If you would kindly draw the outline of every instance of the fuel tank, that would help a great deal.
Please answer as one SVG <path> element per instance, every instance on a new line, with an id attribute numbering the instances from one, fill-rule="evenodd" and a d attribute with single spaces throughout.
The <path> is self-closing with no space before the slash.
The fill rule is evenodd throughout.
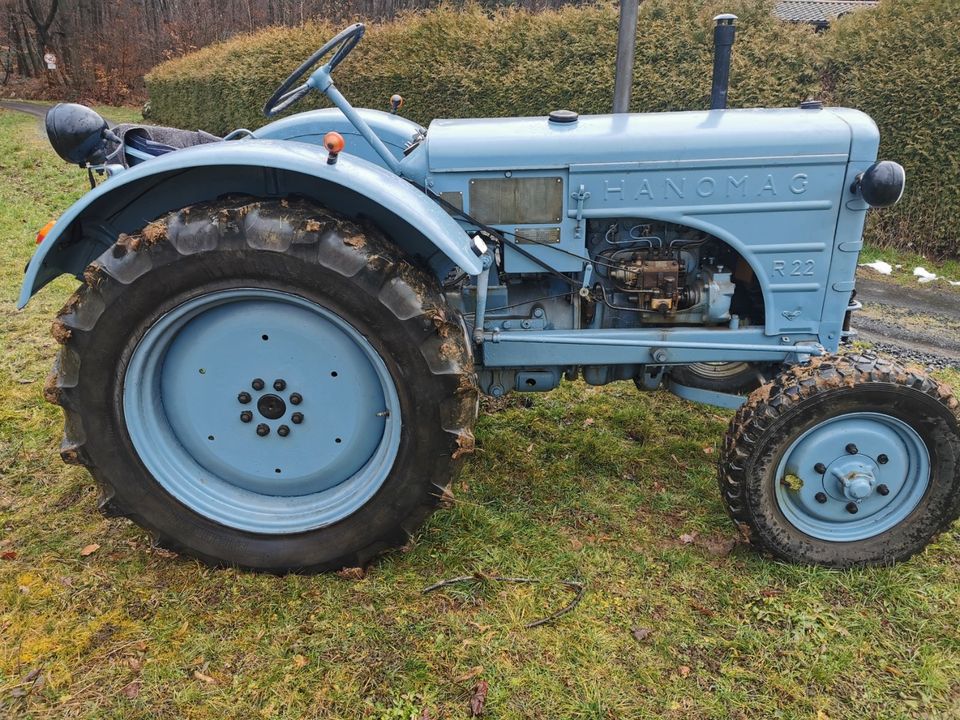
<path id="1" fill-rule="evenodd" d="M 757 109 L 579 116 L 572 122 L 556 122 L 544 117 L 435 120 L 427 131 L 428 166 L 431 172 L 470 171 L 494 169 L 551 169 L 586 164 L 619 164 L 635 162 L 693 161 L 822 156 L 834 156 L 845 161 L 852 151 L 862 159 L 875 159 L 879 135 L 871 119 L 859 111 L 842 108 L 817 109 Z"/>

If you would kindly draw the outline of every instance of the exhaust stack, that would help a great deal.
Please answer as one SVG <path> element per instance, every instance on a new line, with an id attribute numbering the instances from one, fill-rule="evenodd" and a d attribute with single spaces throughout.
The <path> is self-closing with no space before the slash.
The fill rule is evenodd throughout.
<path id="1" fill-rule="evenodd" d="M 731 53 L 735 38 L 737 16 L 732 14 L 721 14 L 714 18 L 715 23 L 714 38 L 715 43 L 713 73 L 711 96 L 711 110 L 727 108 L 727 99 Z"/>
<path id="2" fill-rule="evenodd" d="M 613 113 L 624 113 L 629 112 L 631 93 L 639 8 L 639 0 L 621 0 L 620 5 L 618 38 L 615 71 L 615 82 L 613 108 Z"/>

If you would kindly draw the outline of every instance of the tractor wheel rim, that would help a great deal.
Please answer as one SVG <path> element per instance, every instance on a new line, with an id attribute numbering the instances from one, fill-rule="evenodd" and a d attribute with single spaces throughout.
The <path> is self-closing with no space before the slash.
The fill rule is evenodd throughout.
<path id="1" fill-rule="evenodd" d="M 686 367 L 693 373 L 701 377 L 711 379 L 725 379 L 733 377 L 743 372 L 749 367 L 749 363 L 745 362 L 740 362 L 733 361 L 729 362 L 704 362 L 692 363 Z"/>
<path id="2" fill-rule="evenodd" d="M 930 457 L 925 443 L 915 430 L 902 420 L 882 413 L 860 412 L 847 414 L 826 420 L 807 430 L 791 444 L 780 460 L 774 480 L 776 497 L 780 510 L 789 522 L 800 531 L 817 539 L 840 542 L 851 542 L 872 538 L 898 525 L 918 506 L 930 483 Z"/>
<path id="3" fill-rule="evenodd" d="M 193 511 L 223 525 L 254 533 L 291 534 L 326 526 L 352 515 L 379 490 L 393 467 L 399 449 L 401 430 L 400 404 L 395 384 L 381 356 L 361 333 L 331 310 L 298 296 L 274 290 L 243 288 L 211 293 L 189 300 L 165 314 L 145 333 L 132 354 L 124 376 L 123 409 L 128 434 L 144 466 L 164 489 Z"/>

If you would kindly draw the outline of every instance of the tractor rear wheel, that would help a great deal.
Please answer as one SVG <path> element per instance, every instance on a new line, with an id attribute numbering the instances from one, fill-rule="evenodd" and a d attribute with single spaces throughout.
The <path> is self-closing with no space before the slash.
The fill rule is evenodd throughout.
<path id="1" fill-rule="evenodd" d="M 362 228 L 306 201 L 245 201 L 190 206 L 156 221 L 134 236 L 124 236 L 86 270 L 85 283 L 64 307 L 54 325 L 54 335 L 63 345 L 45 394 L 66 412 L 63 459 L 86 465 L 101 486 L 103 510 L 125 516 L 152 532 L 159 544 L 217 565 L 240 566 L 262 571 L 314 571 L 361 566 L 385 548 L 403 545 L 443 497 L 464 455 L 471 451 L 477 400 L 471 354 L 462 323 L 446 305 L 433 278 L 415 267 L 372 228 Z"/>
<path id="2" fill-rule="evenodd" d="M 770 363 L 750 362 L 701 362 L 682 366 L 675 366 L 670 369 L 671 377 L 678 383 L 685 386 L 717 392 L 739 395 L 748 394 L 763 384 L 769 376 L 776 373 L 776 366 Z"/>
<path id="3" fill-rule="evenodd" d="M 754 391 L 735 416 L 728 431 L 719 469 L 720 490 L 733 519 L 754 545 L 788 561 L 837 567 L 886 564 L 905 559 L 921 550 L 960 515 L 960 431 L 956 414 L 959 405 L 950 390 L 925 374 L 870 354 L 821 358 L 781 373 L 772 383 Z"/>

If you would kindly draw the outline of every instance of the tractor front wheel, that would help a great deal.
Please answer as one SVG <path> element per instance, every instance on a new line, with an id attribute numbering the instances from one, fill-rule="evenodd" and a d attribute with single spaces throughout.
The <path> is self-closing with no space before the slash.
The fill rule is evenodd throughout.
<path id="1" fill-rule="evenodd" d="M 472 449 L 476 402 L 471 355 L 462 324 L 446 306 L 434 280 L 415 267 L 373 229 L 363 229 L 305 201 L 253 202 L 202 204 L 168 215 L 134 236 L 124 236 L 87 269 L 86 282 L 64 307 L 53 329 L 63 346 L 46 394 L 66 411 L 63 459 L 86 465 L 102 487 L 104 510 L 128 517 L 152 532 L 160 544 L 217 565 L 232 565 L 267 571 L 322 570 L 362 565 L 383 549 L 404 544 L 444 494 L 463 456 Z"/>
<path id="2" fill-rule="evenodd" d="M 781 373 L 773 382 L 753 392 L 734 417 L 727 435 L 719 471 L 720 489 L 732 517 L 754 545 L 788 561 L 837 567 L 888 564 L 915 555 L 960 515 L 960 433 L 956 413 L 959 405 L 948 389 L 923 373 L 871 355 L 850 355 L 818 359 Z"/>

